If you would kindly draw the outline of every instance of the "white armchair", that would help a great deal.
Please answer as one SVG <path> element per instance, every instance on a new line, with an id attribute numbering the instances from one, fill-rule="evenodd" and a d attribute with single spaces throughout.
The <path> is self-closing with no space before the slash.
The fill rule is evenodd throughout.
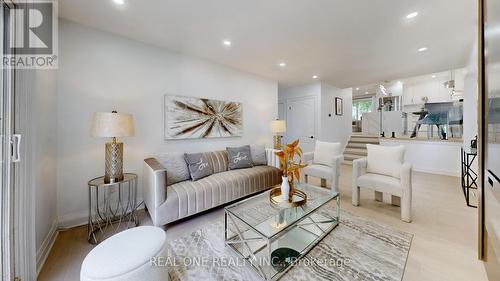
<path id="1" fill-rule="evenodd" d="M 357 159 L 353 161 L 352 187 L 352 205 L 359 206 L 360 198 L 360 188 L 367 188 L 375 191 L 375 200 L 379 201 L 383 201 L 383 193 L 390 194 L 392 204 L 401 207 L 401 220 L 407 222 L 411 222 L 412 188 L 412 166 L 408 163 L 404 163 L 404 147 L 390 147 L 375 145 L 367 145 L 368 153 L 368 157 Z"/>
<path id="2" fill-rule="evenodd" d="M 340 166 L 344 158 L 343 157 L 340 143 L 333 143 L 316 141 L 315 146 L 315 152 L 303 153 L 303 160 L 309 165 L 302 169 L 303 179 L 307 184 L 309 176 L 320 178 L 322 187 L 326 187 L 326 181 L 331 180 L 331 188 L 333 192 L 338 192 L 340 170 Z"/>

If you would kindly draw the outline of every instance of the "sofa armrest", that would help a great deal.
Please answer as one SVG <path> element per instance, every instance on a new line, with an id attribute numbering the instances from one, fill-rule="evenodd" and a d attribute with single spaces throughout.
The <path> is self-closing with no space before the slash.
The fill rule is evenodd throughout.
<path id="1" fill-rule="evenodd" d="M 267 165 L 270 166 L 275 167 L 279 169 L 281 168 L 280 166 L 280 162 L 278 157 L 275 153 L 279 151 L 280 150 L 266 148 L 266 157 Z"/>
<path id="2" fill-rule="evenodd" d="M 157 226 L 157 209 L 166 199 L 166 184 L 167 172 L 165 168 L 159 163 L 157 159 L 153 158 L 148 158 L 144 160 L 143 167 L 143 195 L 145 204 L 147 207 L 151 216 L 154 225 Z"/>
<path id="3" fill-rule="evenodd" d="M 364 158 L 355 159 L 353 162 L 352 181 L 353 186 L 357 186 L 357 179 L 361 176 L 366 173 L 367 163 L 367 159 L 366 157 Z"/>

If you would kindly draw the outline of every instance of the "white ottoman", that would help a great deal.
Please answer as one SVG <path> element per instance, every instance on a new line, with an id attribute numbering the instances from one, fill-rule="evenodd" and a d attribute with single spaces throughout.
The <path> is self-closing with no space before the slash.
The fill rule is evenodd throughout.
<path id="1" fill-rule="evenodd" d="M 85 258 L 82 264 L 80 275 L 80 281 L 94 281 L 98 280 L 107 281 L 142 281 L 146 280 L 151 281 L 164 281 L 168 280 L 168 269 L 166 265 L 160 266 L 152 266 L 150 262 L 151 258 L 156 257 L 166 257 L 166 234 L 161 228 L 150 226 L 140 226 L 123 231 L 108 238 L 95 247 Z"/>

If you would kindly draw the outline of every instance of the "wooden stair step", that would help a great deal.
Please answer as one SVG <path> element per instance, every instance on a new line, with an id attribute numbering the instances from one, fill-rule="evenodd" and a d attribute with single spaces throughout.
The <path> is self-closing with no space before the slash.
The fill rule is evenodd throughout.
<path id="1" fill-rule="evenodd" d="M 344 160 L 350 161 L 361 158 L 363 158 L 366 156 L 353 154 L 345 153 L 344 154 Z"/>
<path id="2" fill-rule="evenodd" d="M 365 156 L 367 155 L 367 151 L 366 148 L 346 148 L 344 152 L 346 154 L 351 154 Z"/>

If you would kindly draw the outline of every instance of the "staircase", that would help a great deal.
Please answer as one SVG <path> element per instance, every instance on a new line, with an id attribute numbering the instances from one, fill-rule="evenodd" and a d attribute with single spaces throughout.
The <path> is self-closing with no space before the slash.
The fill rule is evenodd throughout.
<path id="1" fill-rule="evenodd" d="M 379 136 L 363 135 L 353 134 L 350 139 L 344 151 L 344 164 L 352 165 L 352 161 L 356 159 L 366 157 L 367 153 L 366 144 L 379 144 Z"/>

